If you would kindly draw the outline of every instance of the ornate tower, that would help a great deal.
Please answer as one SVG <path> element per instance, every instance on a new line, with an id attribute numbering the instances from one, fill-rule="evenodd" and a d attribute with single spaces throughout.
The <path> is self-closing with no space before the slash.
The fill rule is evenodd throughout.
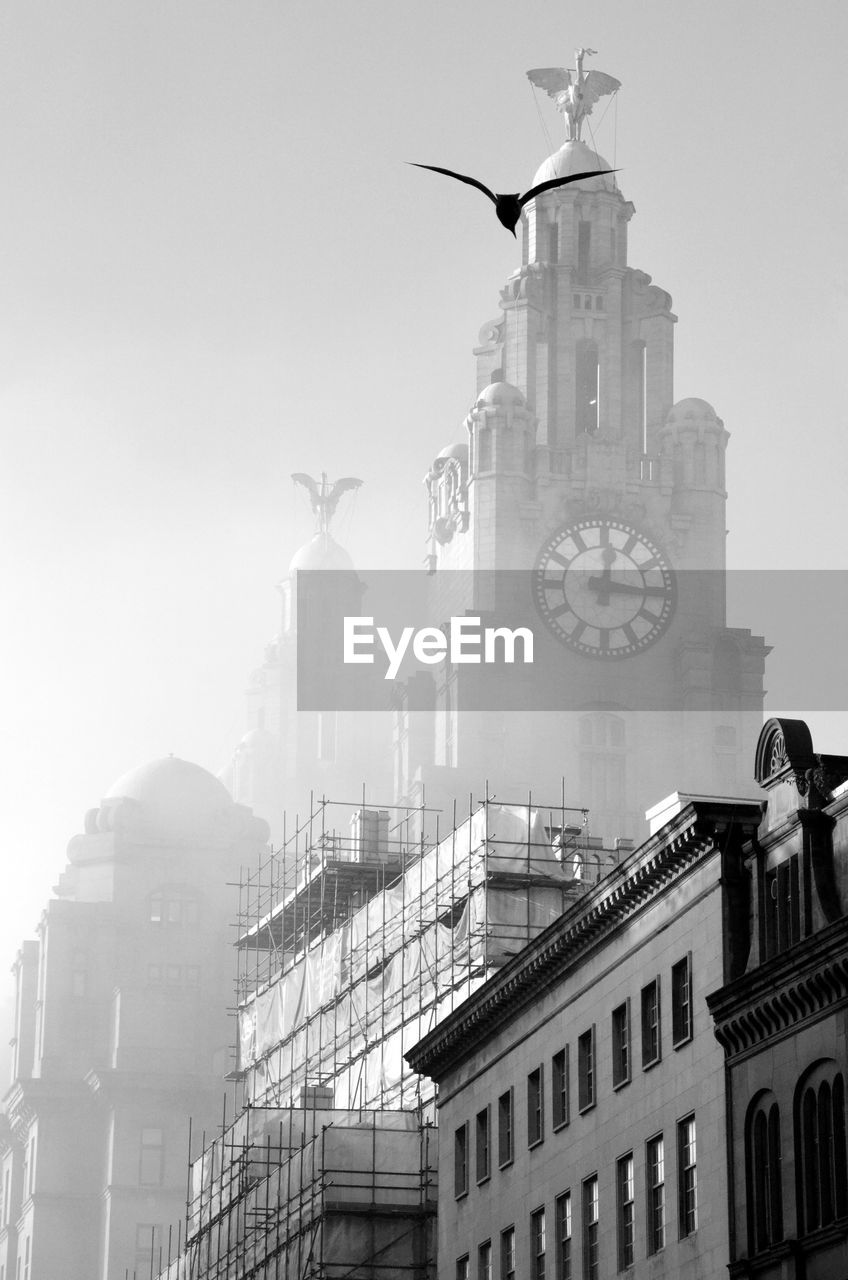
<path id="1" fill-rule="evenodd" d="M 500 295 L 500 313 L 482 328 L 477 349 L 477 397 L 464 425 L 465 440 L 442 451 L 426 477 L 430 508 L 430 560 L 435 604 L 450 591 L 448 570 L 473 570 L 464 608 L 485 613 L 506 570 L 530 572 L 539 609 L 534 623 L 561 645 L 557 679 L 572 691 L 569 711 L 451 714 L 461 702 L 461 674 L 449 673 L 437 695 L 436 740 L 402 781 L 410 799 L 422 784 L 448 789 L 444 766 L 456 766 L 469 789 L 479 791 L 486 777 L 501 795 L 516 796 L 524 786 L 557 794 L 563 776 L 570 803 L 590 807 L 594 831 L 607 837 L 642 835 L 645 809 L 678 786 L 726 795 L 747 793 L 747 764 L 761 723 L 765 646 L 761 638 L 725 625 L 725 452 L 729 435 L 709 403 L 696 398 L 673 402 L 674 315 L 669 294 L 628 262 L 628 227 L 634 211 L 611 172 L 548 191 L 524 207 L 521 261 Z M 574 72 L 551 68 L 528 74 L 551 94 L 567 118 L 569 138 L 538 170 L 532 184 L 610 166 L 579 138 L 580 126 L 596 97 L 619 84 L 601 73 L 582 74 L 582 49 Z M 418 688 L 399 717 L 399 742 L 411 733 Z"/>

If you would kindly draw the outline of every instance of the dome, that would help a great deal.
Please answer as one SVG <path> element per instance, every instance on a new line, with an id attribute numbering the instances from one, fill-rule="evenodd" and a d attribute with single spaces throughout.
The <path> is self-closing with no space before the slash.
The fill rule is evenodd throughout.
<path id="1" fill-rule="evenodd" d="M 319 570 L 354 571 L 354 565 L 348 553 L 327 533 L 319 532 L 295 553 L 289 565 L 289 574 L 293 573 L 297 570 Z"/>
<path id="2" fill-rule="evenodd" d="M 180 839 L 204 832 L 230 818 L 233 804 L 230 794 L 220 780 L 203 768 L 190 762 L 172 756 L 151 762 L 128 772 L 115 782 L 104 797 L 104 808 L 114 807 L 108 803 L 126 799 L 137 803 L 139 821 L 159 835 Z"/>
<path id="3" fill-rule="evenodd" d="M 486 386 L 476 399 L 475 407 L 481 408 L 489 406 L 526 406 L 525 396 L 519 388 L 505 381 L 495 381 Z"/>
<path id="4" fill-rule="evenodd" d="M 668 425 L 681 425 L 687 422 L 718 422 L 719 420 L 713 407 L 703 399 L 692 397 L 679 400 L 670 410 L 666 421 Z"/>
<path id="5" fill-rule="evenodd" d="M 576 173 L 596 169 L 612 168 L 607 161 L 581 141 L 569 140 L 556 152 L 545 160 L 535 174 L 531 187 L 554 178 L 569 176 Z M 584 180 L 572 186 L 584 191 L 602 191 L 617 192 L 618 188 L 613 173 Z"/>
<path id="6" fill-rule="evenodd" d="M 460 441 L 449 445 L 442 449 L 438 455 L 436 461 L 442 460 L 455 459 L 459 460 L 463 464 L 467 464 L 468 460 L 468 443 Z"/>

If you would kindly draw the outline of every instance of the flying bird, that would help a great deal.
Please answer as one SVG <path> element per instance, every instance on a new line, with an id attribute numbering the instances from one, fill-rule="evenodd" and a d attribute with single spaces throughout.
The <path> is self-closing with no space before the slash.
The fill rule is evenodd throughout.
<path id="1" fill-rule="evenodd" d="M 588 171 L 549 180 L 535 186 L 522 195 L 518 193 L 494 193 L 476 179 L 444 168 L 412 162 L 407 163 L 451 177 L 478 189 L 494 203 L 499 221 L 514 235 L 524 205 L 544 192 L 579 180 L 614 172 L 619 170 L 608 169 Z"/>

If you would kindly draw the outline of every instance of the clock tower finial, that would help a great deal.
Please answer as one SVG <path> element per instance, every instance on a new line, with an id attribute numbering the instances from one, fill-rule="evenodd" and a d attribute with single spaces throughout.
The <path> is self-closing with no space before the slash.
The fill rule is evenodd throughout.
<path id="1" fill-rule="evenodd" d="M 529 70 L 526 74 L 533 84 L 545 90 L 555 102 L 557 108 L 565 117 L 567 141 L 581 141 L 583 121 L 592 111 L 595 104 L 601 96 L 614 93 L 620 88 L 620 82 L 606 73 L 594 69 L 584 72 L 583 63 L 585 57 L 596 54 L 597 50 L 581 47 L 575 51 L 575 68 L 540 68 Z"/>

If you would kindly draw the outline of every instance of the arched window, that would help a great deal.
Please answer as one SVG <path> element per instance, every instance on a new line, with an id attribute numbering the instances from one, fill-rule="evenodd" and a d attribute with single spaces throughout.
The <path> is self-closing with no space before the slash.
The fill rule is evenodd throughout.
<path id="1" fill-rule="evenodd" d="M 783 1240 L 782 1165 L 782 1157 L 779 1108 L 773 1094 L 767 1093 L 759 1095 L 749 1110 L 745 1138 L 746 1180 L 748 1217 L 749 1253 L 757 1253 Z"/>
<path id="2" fill-rule="evenodd" d="M 803 1078 L 796 1093 L 795 1117 L 796 1121 L 796 1168 L 798 1172 L 799 1227 L 803 1234 L 808 1234 L 848 1214 L 848 1139 L 846 1135 L 845 1096 L 845 1079 L 832 1060 L 818 1064 Z"/>

